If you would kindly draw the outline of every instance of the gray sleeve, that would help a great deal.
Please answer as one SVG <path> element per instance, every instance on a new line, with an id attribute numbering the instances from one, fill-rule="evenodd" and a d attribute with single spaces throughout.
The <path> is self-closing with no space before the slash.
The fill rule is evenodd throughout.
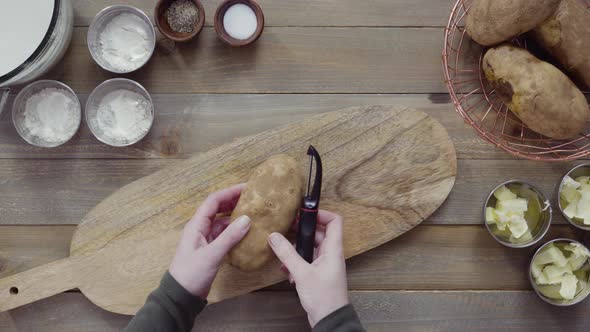
<path id="1" fill-rule="evenodd" d="M 130 322 L 125 330 L 129 332 L 144 331 L 159 331 L 163 332 L 172 331 L 191 331 L 196 317 L 207 305 L 207 301 L 191 294 L 187 291 L 171 276 L 169 272 L 166 272 L 161 281 L 160 286 L 149 295 L 144 305 Z"/>
<path id="2" fill-rule="evenodd" d="M 316 324 L 312 330 L 314 332 L 363 332 L 365 331 L 353 306 L 349 304 L 331 313 Z"/>

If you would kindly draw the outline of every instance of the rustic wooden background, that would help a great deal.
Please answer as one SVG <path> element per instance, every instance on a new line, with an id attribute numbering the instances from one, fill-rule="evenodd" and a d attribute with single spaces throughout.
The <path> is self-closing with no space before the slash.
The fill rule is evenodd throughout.
<path id="1" fill-rule="evenodd" d="M 69 242 L 76 223 L 98 202 L 123 185 L 184 158 L 245 135 L 252 134 L 312 115 L 344 107 L 371 104 L 391 104 L 423 110 L 441 122 L 448 130 L 459 155 L 457 183 L 446 203 L 429 219 L 408 234 L 349 261 L 348 268 L 351 298 L 367 329 L 378 331 L 578 330 L 590 328 L 590 301 L 570 308 L 555 308 L 539 300 L 528 285 L 526 270 L 533 249 L 506 249 L 495 242 L 482 226 L 481 205 L 488 192 L 498 183 L 514 177 L 531 181 L 553 197 L 560 178 L 574 163 L 550 164 L 518 160 L 482 141 L 455 113 L 442 79 L 441 54 L 444 27 L 454 1 L 448 0 L 260 0 L 267 22 L 263 37 L 252 47 L 241 49 L 226 48 L 216 37 L 211 22 L 218 1 L 204 0 L 208 23 L 197 40 L 169 52 L 159 48 L 148 65 L 129 77 L 140 82 L 153 94 L 157 119 L 148 137 L 134 147 L 115 149 L 97 142 L 84 124 L 70 144 L 54 149 L 35 149 L 19 138 L 11 123 L 9 109 L 0 116 L 0 278 L 68 255 Z M 195 331 L 298 331 L 307 329 L 307 323 L 295 293 L 282 283 L 259 292 L 210 306 L 199 318 Z M 123 329 L 131 317 L 109 313 L 95 306 L 75 290 L 4 313 L 0 313 L 0 331 L 111 331 Z M 103 71 L 91 60 L 85 43 L 88 23 L 99 10 L 114 3 L 129 3 L 151 14 L 155 0 L 75 0 L 75 28 L 72 43 L 63 61 L 46 77 L 63 81 L 79 93 L 82 103 L 94 87 L 112 75 Z M 583 239 L 585 234 L 573 230 L 557 212 L 547 239 L 561 237 Z"/>

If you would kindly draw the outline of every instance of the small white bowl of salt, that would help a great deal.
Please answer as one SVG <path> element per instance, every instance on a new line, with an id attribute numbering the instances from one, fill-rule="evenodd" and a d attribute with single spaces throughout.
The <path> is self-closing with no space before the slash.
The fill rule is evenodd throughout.
<path id="1" fill-rule="evenodd" d="M 95 16 L 90 25 L 87 36 L 87 44 L 92 57 L 99 66 L 108 71 L 119 74 L 132 72 L 140 68 L 148 62 L 154 52 L 156 41 L 155 30 L 151 21 L 145 13 L 135 7 L 124 5 L 114 5 L 104 9 Z"/>
<path id="2" fill-rule="evenodd" d="M 255 0 L 227 0 L 219 5 L 214 17 L 214 26 L 217 34 L 220 39 L 229 45 L 236 47 L 245 46 L 253 43 L 259 38 L 263 31 L 264 27 L 264 15 L 262 9 Z"/>
<path id="3" fill-rule="evenodd" d="M 69 141 L 79 129 L 81 121 L 81 106 L 78 98 L 72 89 L 63 83 L 52 80 L 40 80 L 30 84 L 21 90 L 14 100 L 12 110 L 12 118 L 14 126 L 21 137 L 31 145 L 42 147 L 57 147 Z"/>
<path id="4" fill-rule="evenodd" d="M 97 86 L 88 97 L 85 109 L 85 119 L 90 130 L 98 140 L 110 146 L 119 147 L 129 146 L 138 142 L 147 135 L 154 121 L 154 109 L 151 97 L 147 90 L 137 82 L 123 78 L 114 78 L 106 81 Z"/>

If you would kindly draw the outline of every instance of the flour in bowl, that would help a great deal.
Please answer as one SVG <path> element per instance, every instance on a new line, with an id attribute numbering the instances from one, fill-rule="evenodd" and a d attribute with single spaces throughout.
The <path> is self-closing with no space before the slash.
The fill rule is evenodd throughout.
<path id="1" fill-rule="evenodd" d="M 136 15 L 128 13 L 123 13 L 113 18 L 105 27 L 99 36 L 99 40 L 100 54 L 104 60 L 117 70 L 124 71 L 131 71 L 137 69 L 147 61 L 151 54 L 151 42 L 149 34 L 150 30 L 146 22 Z"/>
<path id="2" fill-rule="evenodd" d="M 80 104 L 68 92 L 62 89 L 54 88 L 46 88 L 29 97 L 26 101 L 23 114 L 24 120 L 22 123 L 24 129 L 28 131 L 28 135 L 34 139 L 54 145 L 62 143 L 70 139 L 78 129 L 81 117 Z"/>
<path id="3" fill-rule="evenodd" d="M 122 145 L 127 143 L 136 141 L 143 136 L 149 131 L 153 119 L 152 106 L 151 102 L 143 96 L 133 91 L 123 89 L 119 89 L 106 94 L 101 100 L 98 107 L 95 121 L 98 128 L 109 141 L 115 141 Z"/>

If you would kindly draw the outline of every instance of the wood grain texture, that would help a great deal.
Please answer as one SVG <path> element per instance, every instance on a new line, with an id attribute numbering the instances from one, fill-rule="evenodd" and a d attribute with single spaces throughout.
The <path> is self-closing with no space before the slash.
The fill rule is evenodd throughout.
<path id="1" fill-rule="evenodd" d="M 82 219 L 94 206 L 121 187 L 139 178 L 150 174 L 162 168 L 176 164 L 181 161 L 172 159 L 138 160 L 14 160 L 2 159 L 0 163 L 0 224 L 78 224 Z M 556 191 L 562 176 L 570 169 L 582 162 L 554 163 L 543 163 L 520 160 L 458 160 L 458 174 L 454 188 L 446 201 L 425 223 L 457 225 L 482 223 L 482 205 L 488 193 L 500 183 L 512 179 L 522 179 L 538 186 L 553 202 L 553 224 L 566 224 L 565 220 L 557 208 Z"/>
<path id="2" fill-rule="evenodd" d="M 93 304 L 81 294 L 77 292 L 70 292 L 61 294 L 51 298 L 7 312 L 0 313 L 0 330 L 6 332 L 58 331 L 63 332 L 85 331 L 89 332 L 98 331 L 103 332 L 120 331 L 126 326 L 130 319 L 130 316 L 117 315 L 106 311 L 98 307 Z"/>
<path id="3" fill-rule="evenodd" d="M 0 277 L 4 277 L 9 275 L 27 270 L 68 256 L 70 244 L 75 227 L 69 226 L 20 226 L 16 227 L 0 227 Z"/>
<path id="4" fill-rule="evenodd" d="M 512 330 L 519 331 L 560 330 L 585 331 L 590 323 L 586 312 L 590 307 L 588 302 L 568 310 L 561 310 L 541 302 L 533 292 L 383 292 L 351 292 L 350 297 L 353 304 L 358 311 L 362 322 L 369 331 L 501 331 Z M 297 297 L 294 293 L 284 293 L 274 294 L 270 297 L 262 292 L 242 297 L 229 302 L 211 306 L 196 326 L 195 331 L 220 331 L 235 330 L 258 331 L 298 331 L 307 329 L 305 314 L 300 309 Z"/>
<path id="5" fill-rule="evenodd" d="M 486 292 L 462 291 L 425 292 L 421 291 L 403 292 L 361 292 L 350 292 L 351 300 L 359 314 L 363 324 L 368 331 L 568 331 L 586 331 L 590 323 L 590 317 L 586 314 L 590 308 L 590 302 L 586 301 L 574 307 L 562 308 L 554 307 L 541 301 L 533 291 Z M 198 317 L 193 331 L 309 331 L 306 318 L 294 292 L 258 292 L 208 306 Z M 93 305 L 80 293 L 67 293 L 0 314 L 0 330 L 9 332 L 36 331 L 121 331 L 126 325 L 131 317 L 107 312 Z"/>
<path id="6" fill-rule="evenodd" d="M 137 72 L 124 76 L 138 81 L 151 93 L 442 93 L 446 92 L 441 68 L 442 28 L 351 28 L 273 27 L 267 28 L 259 40 L 251 46 L 237 49 L 225 45 L 216 35 L 213 28 L 205 27 L 195 41 L 189 44 L 179 44 L 174 52 L 169 53 L 158 48 L 149 62 Z M 64 82 L 78 93 L 88 93 L 105 79 L 116 76 L 103 70 L 91 59 L 86 43 L 87 28 L 75 28 L 70 47 L 64 58 L 48 76 Z M 471 57 L 464 57 L 470 61 L 477 61 L 479 56 L 478 52 Z"/>
<path id="7" fill-rule="evenodd" d="M 76 224 L 96 204 L 122 186 L 179 161 L 168 158 L 183 159 L 245 135 L 250 135 L 319 113 L 354 105 L 389 104 L 420 109 L 439 121 L 448 130 L 460 158 L 458 183 L 446 203 L 425 222 L 432 224 L 481 224 L 480 204 L 487 191 L 500 182 L 514 177 L 532 181 L 550 195 L 564 171 L 575 164 L 541 164 L 516 160 L 477 137 L 456 115 L 443 84 L 440 61 L 443 31 L 440 27 L 445 26 L 453 1 L 421 0 L 316 0 L 312 1 L 258 0 L 265 12 L 267 29 L 255 47 L 239 51 L 223 46 L 209 26 L 197 40 L 169 54 L 161 47 L 147 67 L 130 77 L 145 85 L 154 95 L 157 113 L 155 126 L 146 140 L 130 148 L 114 149 L 98 143 L 84 126 L 71 143 L 57 149 L 38 149 L 25 145 L 14 130 L 7 111 L 0 116 L 0 158 L 32 158 L 0 160 L 0 224 Z M 365 325 L 370 331 L 505 331 L 541 331 L 550 330 L 587 331 L 588 325 L 588 301 L 571 308 L 554 308 L 542 302 L 529 291 L 444 291 L 458 289 L 522 290 L 530 288 L 523 272 L 531 250 L 510 250 L 495 243 L 481 226 L 420 225 L 413 231 L 348 261 L 350 288 L 365 290 L 350 293 Z M 210 306 L 200 317 L 195 331 L 297 331 L 308 330 L 304 314 L 293 292 L 284 292 L 286 284 L 278 284 L 268 291 L 258 292 Z M 127 324 L 129 317 L 105 312 L 78 292 L 69 292 L 0 314 L 0 331 L 119 331 Z M 74 226 L 0 226 L 0 278 L 66 257 Z M 91 61 L 85 42 L 87 24 L 100 9 L 121 1 L 109 0 L 74 0 L 76 30 L 69 54 L 47 78 L 63 80 L 84 96 L 108 76 Z M 567 225 L 553 225 L 547 239 L 560 236 L 579 238 L 584 234 Z M 154 0 L 126 0 L 151 16 Z M 203 0 L 207 14 L 207 26 L 211 25 L 217 1 Z M 443 291 L 381 291 L 377 289 L 419 289 Z M 565 222 L 556 210 L 553 222 Z M 280 93 L 281 95 L 245 95 L 245 93 Z M 69 160 L 33 160 L 39 158 L 65 158 Z M 418 95 L 398 95 L 402 93 L 430 93 Z M 412 26 L 419 29 L 391 28 Z"/>
<path id="8" fill-rule="evenodd" d="M 265 21 L 267 27 L 276 26 L 444 26 L 446 22 L 446 14 L 450 13 L 452 1 L 428 0 L 416 0 L 412 1 L 396 0 L 368 0 L 364 1 L 346 0 L 333 1 L 329 0 L 299 1 L 279 0 L 258 0 L 265 14 Z M 120 1 L 110 0 L 79 0 L 74 2 L 76 26 L 88 26 L 93 17 L 102 9 L 107 6 L 121 3 Z M 157 0 L 128 0 L 124 3 L 140 8 L 152 18 L 154 7 Z M 212 26 L 214 13 L 221 1 L 209 0 L 202 0 L 206 15 L 206 26 Z"/>
<path id="9" fill-rule="evenodd" d="M 231 141 L 236 138 L 251 135 L 295 121 L 302 120 L 310 116 L 346 107 L 376 104 L 406 107 L 423 111 L 441 123 L 449 133 L 460 159 L 514 159 L 510 155 L 498 149 L 476 136 L 475 131 L 464 123 L 455 112 L 448 94 L 357 94 L 351 95 L 329 94 L 317 94 L 287 95 L 283 94 L 257 95 L 248 94 L 212 95 L 203 94 L 195 95 L 164 95 L 158 94 L 153 96 L 156 111 L 154 124 L 148 136 L 138 144 L 123 148 L 113 148 L 101 143 L 93 137 L 85 123 L 72 141 L 60 147 L 49 149 L 32 147 L 19 137 L 11 121 L 10 112 L 11 98 L 6 112 L 0 115 L 0 158 L 152 158 L 186 158 Z M 30 161 L 22 160 L 22 164 L 25 169 L 30 167 Z M 88 95 L 82 94 L 79 98 L 84 105 Z"/>
<path id="10" fill-rule="evenodd" d="M 493 240 L 483 225 L 457 226 L 438 226 L 422 224 L 397 239 L 348 260 L 347 265 L 349 288 L 353 290 L 485 290 L 529 290 L 530 286 L 525 271 L 534 249 L 512 250 L 502 246 Z M 65 235 L 74 232 L 75 226 L 48 226 L 44 227 L 24 226 L 1 226 L 0 234 L 0 278 L 69 256 L 67 250 L 71 239 Z M 544 241 L 560 237 L 577 239 L 590 245 L 590 235 L 584 240 L 583 233 L 565 225 L 553 225 Z M 285 282 L 269 287 L 273 290 L 283 290 L 292 289 Z M 13 243 L 7 249 L 5 243 Z M 35 240 L 37 244 L 31 244 L 31 239 Z"/>
<path id="11" fill-rule="evenodd" d="M 383 106 L 369 106 L 330 112 L 299 123 L 264 132 L 217 148 L 128 185 L 99 204 L 84 219 L 73 236 L 70 257 L 0 280 L 0 310 L 6 310 L 53 294 L 67 287 L 77 287 L 96 304 L 113 312 L 134 313 L 139 309 L 169 264 L 177 243 L 181 228 L 194 212 L 194 207 L 204 200 L 208 191 L 244 181 L 252 168 L 273 154 L 286 153 L 297 159 L 302 167 L 306 164 L 305 153 L 308 144 L 313 144 L 321 152 L 325 169 L 323 185 L 323 208 L 342 214 L 347 221 L 344 228 L 345 256 L 351 257 L 393 239 L 421 222 L 439 207 L 453 187 L 456 173 L 456 154 L 447 133 L 441 125 L 424 113 Z M 276 260 L 260 270 L 246 274 L 226 264 L 221 267 L 208 298 L 211 303 L 242 294 L 276 283 L 284 278 Z M 7 290 L 12 287 L 35 290 L 13 296 Z M 41 290 L 37 284 L 51 275 L 52 284 Z M 59 282 L 60 269 L 69 273 Z"/>

